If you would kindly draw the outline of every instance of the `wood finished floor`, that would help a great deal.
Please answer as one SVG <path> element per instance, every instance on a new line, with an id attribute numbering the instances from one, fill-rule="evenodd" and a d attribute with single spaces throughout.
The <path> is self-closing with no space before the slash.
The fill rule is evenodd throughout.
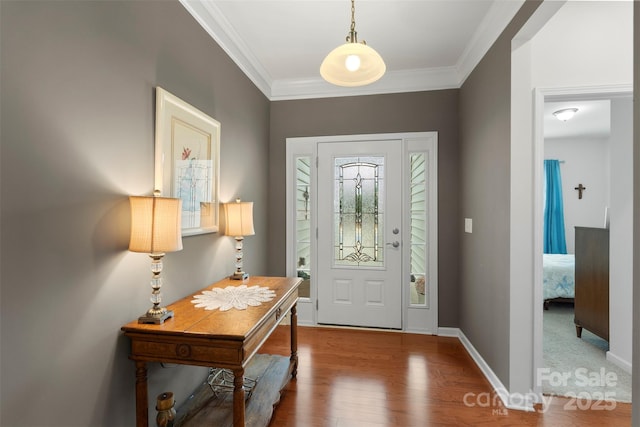
<path id="1" fill-rule="evenodd" d="M 554 397 L 544 413 L 506 410 L 497 398 L 493 398 L 491 387 L 457 338 L 336 328 L 320 328 L 298 327 L 298 350 L 299 360 L 298 377 L 286 386 L 270 423 L 270 427 L 313 427 L 480 426 L 630 426 L 631 404 L 616 403 L 614 410 L 577 409 L 571 410 L 572 403 L 570 399 Z M 288 355 L 289 351 L 289 337 L 288 326 L 280 326 L 261 349 L 261 353 Z M 467 402 L 475 406 L 465 405 L 465 394 Z M 603 403 L 599 407 L 611 405 Z"/>

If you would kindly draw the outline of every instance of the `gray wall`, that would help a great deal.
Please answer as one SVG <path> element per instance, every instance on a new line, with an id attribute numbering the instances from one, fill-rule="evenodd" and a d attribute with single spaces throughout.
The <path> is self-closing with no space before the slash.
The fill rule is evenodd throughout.
<path id="1" fill-rule="evenodd" d="M 511 40 L 537 7 L 539 3 L 530 1 L 525 3 L 515 17 L 464 83 L 460 91 L 460 133 L 461 217 L 473 219 L 473 234 L 463 233 L 461 239 L 460 328 L 502 382 L 509 388 L 510 278 L 510 220 L 511 86 Z"/>
<path id="2" fill-rule="evenodd" d="M 286 138 L 293 137 L 433 131 L 438 131 L 439 235 L 438 249 L 439 253 L 439 326 L 457 327 L 458 314 L 458 282 L 459 278 L 458 241 L 457 237 L 459 219 L 458 200 L 459 178 L 459 156 L 457 123 L 458 113 L 458 90 L 438 91 L 383 95 L 271 102 L 270 164 L 270 198 L 269 237 L 271 250 L 269 254 L 269 274 L 282 275 L 286 273 L 285 242 L 286 231 L 285 214 L 286 200 L 285 187 L 286 183 L 285 168 Z"/>
<path id="3" fill-rule="evenodd" d="M 632 334 L 633 344 L 632 353 L 633 357 L 632 364 L 632 395 L 640 397 L 640 377 L 638 373 L 640 369 L 640 310 L 636 309 L 640 306 L 640 266 L 640 152 L 640 116 L 640 108 L 637 108 L 636 95 L 634 95 L 634 102 L 633 121 L 634 125 L 633 146 L 633 219 L 633 306 L 636 307 L 633 311 L 633 323 Z M 633 45 L 634 57 L 634 87 L 640 82 L 640 7 L 634 1 L 634 41 Z M 640 405 L 634 404 L 632 410 L 632 426 L 640 426 Z"/>
<path id="4" fill-rule="evenodd" d="M 150 308 L 149 257 L 127 251 L 130 215 L 127 196 L 150 194 L 153 188 L 154 124 L 154 89 L 157 84 L 221 121 L 221 200 L 230 201 L 237 195 L 254 202 L 256 235 L 245 239 L 245 268 L 253 274 L 266 274 L 269 102 L 177 1 L 89 1 L 0 1 L 1 58 L 1 254 L 1 389 L 0 424 L 7 427 L 42 426 L 134 426 L 134 364 L 128 359 L 129 343 L 119 328 Z M 165 256 L 164 301 L 174 301 L 233 272 L 233 238 L 214 234 L 184 238 L 184 250 Z M 179 367 L 164 369 L 152 363 L 149 383 L 150 409 L 155 420 L 155 396 L 164 391 L 174 391 L 180 404 L 205 376 L 205 368 Z"/>
<path id="5" fill-rule="evenodd" d="M 509 351 L 508 249 L 509 235 L 509 40 L 537 2 L 529 2 L 460 90 L 374 96 L 275 102 L 271 105 L 176 1 L 119 2 L 1 1 L 0 6 L 1 117 L 0 143 L 1 237 L 0 292 L 0 426 L 131 426 L 134 421 L 134 364 L 127 359 L 129 344 L 118 329 L 149 308 L 148 257 L 127 252 L 129 211 L 127 195 L 151 193 L 153 182 L 154 86 L 160 85 L 222 122 L 221 198 L 224 202 L 238 196 L 255 202 L 256 235 L 245 239 L 245 265 L 252 274 L 284 274 L 285 138 L 299 136 L 424 131 L 439 131 L 439 180 L 440 326 L 460 326 L 502 381 L 508 383 Z M 165 301 L 172 301 L 232 272 L 233 241 L 227 237 L 212 234 L 185 238 L 183 251 L 165 257 Z M 204 376 L 202 368 L 180 367 L 165 369 L 155 365 L 150 368 L 150 401 L 160 392 L 171 390 L 182 400 Z M 634 365 L 640 366 L 640 317 L 634 313 Z M 640 227 L 634 227 L 635 266 L 640 265 Z M 635 166 L 634 209 L 639 211 L 640 174 Z M 474 218 L 474 234 L 462 234 L 463 217 Z M 633 392 L 640 393 L 640 382 L 635 375 Z M 640 42 L 635 34 L 636 62 Z M 634 425 L 640 425 L 638 414 L 634 410 Z M 638 149 L 633 156 L 639 165 Z"/>

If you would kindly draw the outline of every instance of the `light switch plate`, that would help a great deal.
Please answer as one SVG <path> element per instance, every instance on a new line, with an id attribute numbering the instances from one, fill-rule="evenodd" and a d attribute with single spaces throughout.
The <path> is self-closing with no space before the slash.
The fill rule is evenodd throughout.
<path id="1" fill-rule="evenodd" d="M 465 218 L 465 224 L 464 222 L 465 232 L 468 233 L 472 233 L 472 219 L 470 218 Z"/>

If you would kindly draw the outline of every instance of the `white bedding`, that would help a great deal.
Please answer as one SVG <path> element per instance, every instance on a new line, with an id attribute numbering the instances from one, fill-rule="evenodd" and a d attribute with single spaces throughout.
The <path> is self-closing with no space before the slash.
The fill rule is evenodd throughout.
<path id="1" fill-rule="evenodd" d="M 575 259 L 574 254 L 543 254 L 543 299 L 561 298 L 575 298 L 575 283 L 574 279 L 575 273 Z"/>

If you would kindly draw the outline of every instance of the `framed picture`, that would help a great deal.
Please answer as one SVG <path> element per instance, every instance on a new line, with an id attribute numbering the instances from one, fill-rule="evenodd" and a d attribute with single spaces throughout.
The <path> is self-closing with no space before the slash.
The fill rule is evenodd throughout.
<path id="1" fill-rule="evenodd" d="M 156 87 L 156 129 L 155 152 L 155 190 L 165 197 L 174 197 L 182 200 L 182 235 L 186 236 L 207 233 L 218 232 L 219 221 L 219 167 L 220 123 L 162 88 Z"/>

